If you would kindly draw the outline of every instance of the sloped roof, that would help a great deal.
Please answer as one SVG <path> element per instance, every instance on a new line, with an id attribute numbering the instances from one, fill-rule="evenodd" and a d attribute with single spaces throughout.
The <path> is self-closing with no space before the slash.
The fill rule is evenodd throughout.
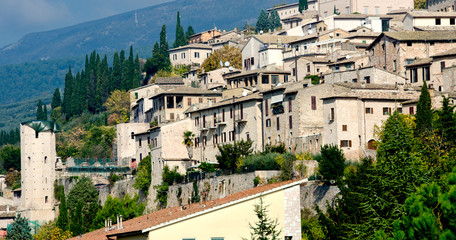
<path id="1" fill-rule="evenodd" d="M 414 26 L 414 29 L 420 31 L 445 31 L 456 30 L 456 26 L 452 25 L 454 26 Z"/>
<path id="2" fill-rule="evenodd" d="M 217 95 L 221 96 L 222 94 L 221 92 L 208 90 L 199 88 L 194 88 L 186 86 L 180 86 L 173 88 L 170 90 L 158 93 L 154 95 L 149 98 L 150 99 L 154 98 L 160 95 L 176 95 L 180 94 L 185 95 Z"/>
<path id="3" fill-rule="evenodd" d="M 262 100 L 262 95 L 258 92 L 257 92 L 250 94 L 249 95 L 235 98 L 233 102 L 233 98 L 225 99 L 216 103 L 214 103 L 210 106 L 207 104 L 202 104 L 191 106 L 183 113 L 190 113 L 219 107 L 229 105 L 236 103 L 243 102 L 251 100 Z"/>
<path id="4" fill-rule="evenodd" d="M 431 64 L 433 60 L 432 58 L 424 58 L 422 59 L 418 59 L 412 63 L 409 64 L 404 66 L 407 67 L 405 68 L 410 67 L 418 66 Z"/>
<path id="5" fill-rule="evenodd" d="M 159 77 L 155 79 L 155 84 L 159 85 L 174 84 L 184 84 L 182 77 Z"/>
<path id="6" fill-rule="evenodd" d="M 447 56 L 456 55 L 456 48 L 454 48 L 440 53 L 438 53 L 430 57 L 440 57 Z"/>
<path id="7" fill-rule="evenodd" d="M 437 17 L 456 17 L 456 12 L 440 12 L 422 11 L 410 11 L 412 12 L 408 12 L 407 14 L 415 18 L 420 18 Z"/>
<path id="8" fill-rule="evenodd" d="M 260 41 L 261 42 L 267 44 L 276 43 L 280 41 L 282 44 L 291 42 L 296 40 L 300 38 L 299 36 L 291 36 L 275 35 L 267 34 L 264 34 L 260 35 L 254 35 L 253 37 Z"/>
<path id="9" fill-rule="evenodd" d="M 401 32 L 384 32 L 377 37 L 369 46 L 367 50 L 369 50 L 381 40 L 384 36 L 401 41 L 413 41 L 417 42 L 434 41 L 456 41 L 456 31 L 403 31 Z"/>
<path id="10" fill-rule="evenodd" d="M 116 229 L 105 232 L 104 228 L 100 229 L 78 236 L 70 238 L 76 240 L 83 240 L 92 239 L 97 240 L 108 239 L 108 237 L 114 237 L 118 235 L 131 233 L 138 234 L 138 235 L 149 228 L 160 225 L 164 225 L 183 220 L 190 215 L 195 216 L 204 212 L 215 210 L 218 208 L 228 207 L 232 203 L 236 201 L 248 200 L 248 199 L 257 195 L 271 191 L 276 191 L 293 186 L 306 183 L 307 179 L 302 180 L 295 180 L 261 186 L 224 197 L 226 198 L 221 198 L 216 201 L 214 200 L 206 202 L 205 207 L 201 207 L 200 203 L 195 203 L 190 205 L 185 209 L 181 209 L 181 207 L 177 207 L 167 208 L 123 222 L 123 229 Z"/>
<path id="11" fill-rule="evenodd" d="M 196 43 L 194 44 L 190 44 L 176 48 L 174 48 L 167 51 L 169 52 L 176 51 L 178 50 L 190 48 L 197 49 L 204 49 L 211 50 L 212 48 L 213 47 L 207 44 L 200 44 Z"/>

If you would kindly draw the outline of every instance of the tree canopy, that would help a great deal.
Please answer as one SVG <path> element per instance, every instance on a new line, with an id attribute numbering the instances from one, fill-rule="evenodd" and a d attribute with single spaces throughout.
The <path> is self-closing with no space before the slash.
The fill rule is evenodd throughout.
<path id="1" fill-rule="evenodd" d="M 181 24 L 180 17 L 180 13 L 178 10 L 177 15 L 176 29 L 175 40 L 173 47 L 175 48 L 186 45 L 187 43 L 186 35 L 185 35 L 183 27 Z"/>
<path id="2" fill-rule="evenodd" d="M 220 62 L 224 63 L 227 61 L 229 62 L 231 66 L 235 68 L 240 69 L 242 68 L 242 54 L 239 48 L 233 47 L 224 46 L 224 47 L 213 52 L 209 57 L 205 59 L 201 66 L 202 70 L 203 68 L 205 72 L 207 72 L 221 68 L 220 63 Z"/>
<path id="3" fill-rule="evenodd" d="M 19 214 L 18 215 L 15 220 L 11 225 L 11 228 L 7 233 L 6 239 L 11 240 L 32 240 L 31 227 L 30 229 L 29 223 L 27 218 L 23 217 Z"/>

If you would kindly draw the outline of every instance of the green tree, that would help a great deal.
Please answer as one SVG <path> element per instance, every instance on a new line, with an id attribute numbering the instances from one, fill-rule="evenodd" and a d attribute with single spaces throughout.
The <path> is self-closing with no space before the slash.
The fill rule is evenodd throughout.
<path id="1" fill-rule="evenodd" d="M 176 31 L 176 35 L 175 41 L 173 45 L 174 49 L 175 48 L 186 45 L 187 44 L 187 40 L 185 35 L 183 27 L 181 25 L 180 18 L 180 14 L 178 10 L 177 14 Z"/>
<path id="2" fill-rule="evenodd" d="M 68 209 L 70 213 L 70 230 L 74 236 L 87 232 L 91 229 L 91 225 L 95 216 L 97 212 L 100 207 L 98 203 L 98 192 L 95 187 L 92 181 L 87 177 L 82 177 L 75 185 L 70 191 L 68 195 Z"/>
<path id="3" fill-rule="evenodd" d="M 262 198 L 260 198 L 259 203 L 254 205 L 254 212 L 258 219 L 258 221 L 253 225 L 249 222 L 249 226 L 252 230 L 250 240 L 278 240 L 281 232 L 279 228 L 278 219 L 273 220 L 268 217 L 267 212 L 268 214 L 267 206 L 265 206 Z"/>
<path id="4" fill-rule="evenodd" d="M 60 194 L 60 198 L 59 213 L 58 218 L 56 224 L 56 226 L 64 231 L 66 231 L 70 228 L 69 227 L 68 210 L 66 202 L 66 198 L 64 190 L 64 188 L 62 187 L 59 194 Z"/>
<path id="5" fill-rule="evenodd" d="M 192 26 L 190 26 L 192 25 L 188 26 L 188 28 L 185 34 L 187 39 L 187 41 L 190 37 L 191 36 L 195 34 L 195 32 Z"/>
<path id="6" fill-rule="evenodd" d="M 342 151 L 338 146 L 334 145 L 325 145 L 321 147 L 321 157 L 317 160 L 319 164 L 319 172 L 323 177 L 324 179 L 329 180 L 338 180 L 342 177 L 344 173 L 345 163 L 345 159 L 344 155 Z"/>
<path id="7" fill-rule="evenodd" d="M 454 112 L 454 106 L 450 106 L 450 101 L 449 97 L 443 96 L 442 104 L 442 108 L 437 111 L 438 118 L 435 125 L 439 136 L 442 136 L 442 140 L 445 145 L 445 149 L 449 149 L 451 147 L 456 147 L 456 120 Z"/>
<path id="8" fill-rule="evenodd" d="M 270 28 L 270 24 L 269 19 L 265 11 L 263 9 L 260 11 L 260 15 L 259 15 L 257 20 L 255 29 L 258 34 L 261 31 L 267 32 Z"/>
<path id="9" fill-rule="evenodd" d="M 65 75 L 65 79 L 64 96 L 62 104 L 62 111 L 68 115 L 71 115 L 72 109 L 71 103 L 72 105 L 71 98 L 73 90 L 73 81 L 74 81 L 71 69 L 71 67 L 70 65 L 67 74 Z"/>
<path id="10" fill-rule="evenodd" d="M 243 68 L 242 67 L 242 54 L 239 48 L 233 47 L 224 46 L 224 47 L 213 52 L 209 57 L 205 59 L 201 66 L 202 70 L 203 68 L 205 72 L 207 72 L 221 68 L 220 63 L 221 62 L 225 63 L 224 62 L 228 61 L 232 67 L 239 69 Z"/>
<path id="11" fill-rule="evenodd" d="M 414 0 L 414 8 L 417 9 L 426 9 L 427 7 L 427 1 L 425 0 Z"/>
<path id="12" fill-rule="evenodd" d="M 43 107 L 41 99 L 40 99 L 37 104 L 36 117 L 37 120 L 44 120 L 44 116 Z"/>
<path id="13" fill-rule="evenodd" d="M 282 28 L 282 26 L 280 18 L 276 10 L 274 8 L 270 13 L 269 17 L 270 27 L 271 30 L 280 29 Z"/>
<path id="14" fill-rule="evenodd" d="M 46 120 L 48 120 L 48 116 L 47 105 L 44 105 L 43 110 L 42 120 L 48 121 Z"/>
<path id="15" fill-rule="evenodd" d="M 108 195 L 107 199 L 102 209 L 98 211 L 94 220 L 92 228 L 94 230 L 104 227 L 105 220 L 108 218 L 114 221 L 117 217 L 117 215 L 122 215 L 122 220 L 128 220 L 142 215 L 145 209 L 145 203 L 139 203 L 139 195 L 135 194 L 136 195 L 132 198 L 127 194 L 121 199 Z"/>
<path id="16" fill-rule="evenodd" d="M 150 155 L 149 155 L 144 158 L 144 159 L 140 161 L 137 172 L 135 177 L 135 181 L 133 185 L 134 188 L 142 191 L 147 194 L 149 190 L 151 182 L 151 173 L 152 169 L 151 165 L 151 159 Z"/>
<path id="17" fill-rule="evenodd" d="M 108 119 L 108 123 L 111 124 L 115 124 L 127 122 L 129 121 L 130 105 L 130 96 L 129 92 L 118 90 L 114 90 L 111 94 L 106 101 L 104 105 L 107 109 L 107 110 L 110 115 Z"/>
<path id="18" fill-rule="evenodd" d="M 20 148 L 12 145 L 6 145 L 0 148 L 0 161 L 2 165 L 2 172 L 12 169 L 20 171 L 21 170 L 21 166 L 20 161 L 21 163 L 21 157 Z"/>
<path id="19" fill-rule="evenodd" d="M 60 88 L 56 88 L 54 92 L 51 104 L 51 108 L 54 109 L 61 106 L 62 105 L 60 92 L 59 89 Z"/>
<path id="20" fill-rule="evenodd" d="M 298 9 L 301 14 L 303 10 L 307 10 L 308 8 L 308 0 L 299 0 L 299 5 Z"/>
<path id="21" fill-rule="evenodd" d="M 427 135 L 429 135 L 430 131 L 432 131 L 433 127 L 432 128 L 433 122 L 433 113 L 431 103 L 431 98 L 429 92 L 427 88 L 426 82 L 424 82 L 422 87 L 420 96 L 419 100 L 417 104 L 417 111 L 415 117 L 416 117 L 415 124 L 416 122 L 415 135 L 418 137 L 423 137 Z"/>
<path id="22" fill-rule="evenodd" d="M 245 141 L 241 140 L 242 141 L 237 141 L 233 144 L 218 145 L 219 152 L 216 156 L 220 168 L 225 169 L 230 169 L 233 173 L 237 167 L 240 166 L 240 157 L 246 157 L 251 155 L 253 150 L 251 148 L 253 142 L 250 140 Z"/>
<path id="23" fill-rule="evenodd" d="M 72 236 L 71 232 L 67 230 L 63 230 L 58 227 L 55 222 L 50 222 L 40 227 L 39 231 L 33 236 L 34 240 L 63 240 L 71 238 Z"/>
<path id="24" fill-rule="evenodd" d="M 184 138 L 183 143 L 186 147 L 192 147 L 193 145 L 193 140 L 195 136 L 195 134 L 190 131 L 188 131 L 188 130 L 184 132 L 183 137 Z"/>
<path id="25" fill-rule="evenodd" d="M 19 214 L 18 215 L 15 220 L 11 225 L 11 229 L 7 232 L 6 239 L 11 240 L 32 240 L 31 228 L 30 228 L 29 224 L 28 219 L 27 219 Z"/>

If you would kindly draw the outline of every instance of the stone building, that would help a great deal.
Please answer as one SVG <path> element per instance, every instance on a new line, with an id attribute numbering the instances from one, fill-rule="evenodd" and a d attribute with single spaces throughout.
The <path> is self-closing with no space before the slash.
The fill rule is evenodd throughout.
<path id="1" fill-rule="evenodd" d="M 427 0 L 427 7 L 429 11 L 438 12 L 451 12 L 455 11 L 455 1 L 453 0 Z"/>
<path id="2" fill-rule="evenodd" d="M 194 159 L 198 161 L 215 161 L 215 157 L 218 152 L 217 145 L 243 140 L 253 140 L 252 150 L 257 151 L 262 151 L 264 146 L 262 137 L 261 110 L 262 95 L 258 92 L 256 92 L 242 97 L 235 97 L 231 99 L 227 99 L 211 105 L 201 105 L 190 108 L 187 112 L 190 116 L 193 131 L 196 135 L 194 140 L 193 153 Z"/>
<path id="3" fill-rule="evenodd" d="M 210 56 L 212 52 L 212 48 L 210 45 L 198 43 L 195 43 L 168 50 L 171 63 L 174 66 L 201 65 L 204 61 L 204 60 Z"/>
<path id="4" fill-rule="evenodd" d="M 189 37 L 188 43 L 190 44 L 207 43 L 212 39 L 222 34 L 222 32 L 215 27 L 214 29 L 208 30 L 203 32 L 197 33 Z"/>
<path id="5" fill-rule="evenodd" d="M 414 90 L 404 90 L 402 86 L 388 85 L 364 84 L 338 84 L 347 88 L 348 91 L 336 93 L 323 98 L 323 144 L 333 144 L 339 146 L 343 151 L 347 159 L 357 160 L 362 157 L 375 157 L 375 142 L 377 139 L 375 135 L 375 127 L 381 127 L 383 123 L 389 116 L 395 110 L 402 112 L 402 107 L 401 102 L 417 98 L 421 92 Z"/>
<path id="6" fill-rule="evenodd" d="M 403 29 L 406 31 L 413 31 L 434 30 L 456 30 L 455 20 L 456 16 L 456 12 L 441 12 L 419 11 L 412 11 L 407 13 L 403 20 Z"/>
<path id="7" fill-rule="evenodd" d="M 367 49 L 369 52 L 369 58 L 371 65 L 392 72 L 408 77 L 405 66 L 412 63 L 419 58 L 423 59 L 432 57 L 432 56 L 452 49 L 456 47 L 456 31 L 419 31 L 412 32 L 408 31 L 406 32 L 383 32 Z"/>
<path id="8" fill-rule="evenodd" d="M 20 127 L 21 135 L 21 204 L 17 212 L 31 221 L 37 221 L 41 224 L 54 220 L 56 216 L 55 207 L 54 190 L 55 170 L 56 156 L 55 133 L 60 132 L 60 128 L 54 123 L 50 121 L 30 121 L 22 123 Z"/>
<path id="9" fill-rule="evenodd" d="M 118 160 L 118 165 L 120 166 L 127 165 L 131 166 L 132 169 L 136 167 L 141 159 L 136 156 L 139 156 L 138 151 L 136 147 L 135 140 L 135 135 L 147 131 L 150 127 L 150 123 L 122 123 L 116 125 L 116 146 L 117 150 L 116 152 L 116 156 Z"/>
<path id="10" fill-rule="evenodd" d="M 338 13 L 343 14 L 357 13 L 366 14 L 376 14 L 374 15 L 385 14 L 396 9 L 414 9 L 414 0 L 385 0 L 380 3 L 375 1 L 369 0 L 328 0 L 326 1 L 319 1 L 318 7 L 320 15 L 324 17 L 331 16 L 334 12 L 334 8 Z"/>
<path id="11" fill-rule="evenodd" d="M 284 68 L 283 66 L 284 71 L 288 71 L 292 73 L 291 76 L 293 80 L 297 79 L 299 81 L 303 80 L 306 76 L 311 75 L 317 75 L 319 76 L 329 70 L 328 66 L 329 60 L 325 57 L 311 57 L 301 56 L 296 58 L 294 57 L 284 59 Z M 298 68 L 296 69 L 295 65 L 297 62 Z"/>
<path id="12" fill-rule="evenodd" d="M 246 88 L 260 90 L 264 90 L 271 89 L 271 87 L 283 83 L 288 82 L 290 73 L 291 72 L 279 70 L 262 70 L 256 69 L 258 70 L 247 71 L 237 74 L 226 77 L 224 78 L 227 82 L 227 86 L 228 90 L 232 89 L 241 88 Z"/>
<path id="13" fill-rule="evenodd" d="M 369 66 L 371 67 L 364 67 L 343 71 L 333 71 L 330 73 L 323 75 L 323 79 L 325 83 L 329 84 L 340 83 L 350 83 L 373 84 L 387 84 L 391 85 L 400 84 L 404 85 L 407 81 L 406 78 L 397 74 L 389 72 L 385 70 L 375 67 Z"/>

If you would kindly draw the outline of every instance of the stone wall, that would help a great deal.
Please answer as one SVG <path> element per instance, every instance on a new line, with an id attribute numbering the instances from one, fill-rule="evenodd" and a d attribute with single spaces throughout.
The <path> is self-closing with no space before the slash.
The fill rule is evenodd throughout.
<path id="1" fill-rule="evenodd" d="M 310 210 L 312 214 L 316 214 L 315 205 L 317 205 L 325 213 L 327 209 L 326 205 L 327 201 L 331 206 L 335 206 L 334 205 L 337 195 L 340 191 L 337 186 L 330 186 L 324 185 L 319 181 L 311 181 L 307 183 L 302 185 L 301 186 L 301 210 L 306 208 Z"/>

